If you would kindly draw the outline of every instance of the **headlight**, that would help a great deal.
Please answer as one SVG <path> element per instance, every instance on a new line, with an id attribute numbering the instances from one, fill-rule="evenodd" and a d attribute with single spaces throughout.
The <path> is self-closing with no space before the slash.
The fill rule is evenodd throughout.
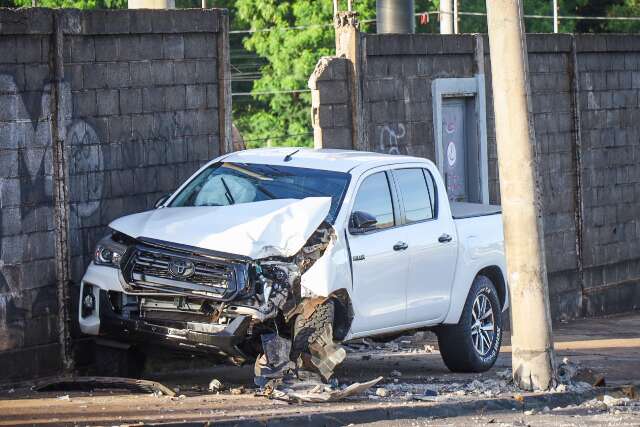
<path id="1" fill-rule="evenodd" d="M 101 240 L 96 247 L 94 254 L 94 263 L 98 265 L 110 266 L 112 267 L 119 268 L 120 261 L 127 248 L 126 246 L 114 241 L 111 236 L 107 236 Z"/>

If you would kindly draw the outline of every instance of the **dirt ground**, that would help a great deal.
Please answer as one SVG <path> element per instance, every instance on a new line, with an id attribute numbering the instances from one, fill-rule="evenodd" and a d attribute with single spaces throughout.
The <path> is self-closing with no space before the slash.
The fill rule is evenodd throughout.
<path id="1" fill-rule="evenodd" d="M 210 368 L 157 374 L 148 377 L 176 390 L 177 397 L 159 396 L 122 391 L 37 393 L 26 389 L 0 390 L 0 425 L 47 424 L 117 425 L 143 423 L 196 423 L 211 422 L 231 425 L 249 423 L 281 425 L 307 423 L 319 425 L 361 424 L 366 425 L 465 425 L 476 424 L 531 425 L 640 425 L 640 402 L 637 398 L 617 400 L 607 405 L 597 400 L 562 409 L 568 403 L 556 398 L 564 393 L 547 394 L 549 408 L 528 409 L 526 401 L 514 411 L 513 404 L 523 396 L 537 398 L 541 395 L 521 394 L 509 384 L 510 350 L 508 339 L 494 368 L 485 374 L 451 374 L 441 361 L 433 335 L 421 332 L 417 336 L 401 338 L 390 343 L 367 345 L 357 342 L 348 348 L 348 358 L 335 373 L 341 384 L 366 381 L 379 376 L 385 377 L 381 383 L 367 392 L 341 402 L 312 404 L 293 404 L 254 396 L 253 367 L 214 366 Z M 597 319 L 580 320 L 557 326 L 554 332 L 558 359 L 566 358 L 604 376 L 608 387 L 629 384 L 640 385 L 640 312 L 628 315 Z M 223 384 L 224 390 L 217 395 L 208 391 L 208 383 L 215 378 Z"/>

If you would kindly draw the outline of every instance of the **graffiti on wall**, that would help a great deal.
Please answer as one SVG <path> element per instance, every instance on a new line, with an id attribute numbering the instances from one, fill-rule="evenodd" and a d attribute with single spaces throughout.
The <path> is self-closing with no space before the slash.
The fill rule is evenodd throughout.
<path id="1" fill-rule="evenodd" d="M 0 103 L 2 134 L 0 146 L 6 158 L 16 159 L 0 172 L 0 207 L 0 229 L 3 235 L 0 243 L 0 323 L 0 350 L 14 348 L 20 344 L 22 333 L 18 324 L 29 312 L 38 310 L 33 305 L 42 304 L 41 300 L 51 297 L 51 290 L 39 284 L 27 283 L 37 293 L 27 298 L 22 290 L 27 280 L 21 266 L 22 261 L 54 257 L 53 239 L 46 238 L 53 226 L 53 171 L 51 120 L 52 116 L 51 84 L 45 82 L 40 91 L 26 93 L 20 90 L 13 76 L 0 73 Z M 69 85 L 62 84 L 64 104 L 59 106 L 64 119 L 68 122 L 66 140 L 70 142 L 70 164 L 71 174 L 90 169 L 99 175 L 102 168 L 102 155 L 99 148 L 99 139 L 94 129 L 87 123 L 80 121 L 71 123 L 71 97 Z M 54 281 L 54 271 L 42 266 L 35 266 L 29 270 L 29 277 L 44 281 Z M 91 197 L 98 199 L 102 194 L 102 180 L 95 179 L 96 184 L 90 187 Z M 90 215 L 95 206 L 79 204 L 79 215 Z M 42 269 L 42 275 L 37 275 L 32 270 Z M 38 98 L 38 108 L 34 108 L 34 98 Z M 8 323 L 15 325 L 8 328 Z"/>
<path id="2" fill-rule="evenodd" d="M 407 148 L 404 139 L 406 135 L 406 130 L 404 124 L 400 123 L 396 125 L 386 125 L 379 129 L 379 146 L 378 148 L 380 152 L 397 155 L 400 154 L 407 154 Z"/>

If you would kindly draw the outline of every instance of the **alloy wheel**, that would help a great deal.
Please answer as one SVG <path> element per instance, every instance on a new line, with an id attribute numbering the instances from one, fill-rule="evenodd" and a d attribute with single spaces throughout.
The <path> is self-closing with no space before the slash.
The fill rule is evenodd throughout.
<path id="1" fill-rule="evenodd" d="M 496 328 L 492 304 L 489 298 L 484 294 L 479 294 L 476 298 L 473 305 L 472 312 L 471 338 L 476 352 L 481 356 L 485 356 L 491 349 L 495 336 Z"/>

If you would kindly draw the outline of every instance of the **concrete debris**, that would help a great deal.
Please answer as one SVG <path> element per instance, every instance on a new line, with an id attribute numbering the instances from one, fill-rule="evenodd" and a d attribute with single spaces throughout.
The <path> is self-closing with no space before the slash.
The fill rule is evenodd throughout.
<path id="1" fill-rule="evenodd" d="M 507 381 L 512 381 L 513 377 L 512 370 L 508 368 L 507 369 L 496 371 L 496 376 L 501 379 Z"/>
<path id="2" fill-rule="evenodd" d="M 212 392 L 218 392 L 222 391 L 224 387 L 223 386 L 221 382 L 217 379 L 213 378 L 215 379 L 212 379 L 208 386 L 208 390 Z"/>
<path id="3" fill-rule="evenodd" d="M 410 335 L 402 336 L 384 343 L 377 343 L 365 338 L 361 339 L 353 340 L 343 344 L 348 353 L 367 353 L 366 357 L 371 358 L 372 355 L 382 356 L 385 354 L 403 352 L 401 353 L 429 354 L 437 352 L 435 345 L 424 343 L 427 332 L 419 331 L 412 336 Z"/>
<path id="4" fill-rule="evenodd" d="M 566 356 L 558 366 L 557 371 L 558 379 L 561 384 L 569 384 L 586 383 L 596 387 L 602 387 L 606 385 L 605 377 L 590 369 L 582 366 L 578 363 L 573 363 Z"/>
<path id="5" fill-rule="evenodd" d="M 246 389 L 242 386 L 239 387 L 230 389 L 230 393 L 233 395 L 239 395 L 244 394 L 245 390 Z"/>
<path id="6" fill-rule="evenodd" d="M 569 359 L 565 357 L 562 362 L 557 369 L 557 376 L 559 381 L 564 384 L 570 383 L 576 374 L 578 370 L 578 366 L 575 364 L 569 361 Z"/>
<path id="7" fill-rule="evenodd" d="M 380 377 L 364 383 L 354 383 L 341 389 L 335 390 L 327 390 L 327 387 L 318 392 L 312 393 L 315 388 L 307 391 L 303 390 L 297 391 L 291 391 L 286 394 L 287 400 L 292 401 L 317 403 L 324 402 L 339 401 L 362 393 L 375 385 L 383 379 L 383 377 Z"/>
<path id="8" fill-rule="evenodd" d="M 383 387 L 380 387 L 376 389 L 375 394 L 380 397 L 388 397 L 390 393 L 389 392 L 387 389 Z"/>

